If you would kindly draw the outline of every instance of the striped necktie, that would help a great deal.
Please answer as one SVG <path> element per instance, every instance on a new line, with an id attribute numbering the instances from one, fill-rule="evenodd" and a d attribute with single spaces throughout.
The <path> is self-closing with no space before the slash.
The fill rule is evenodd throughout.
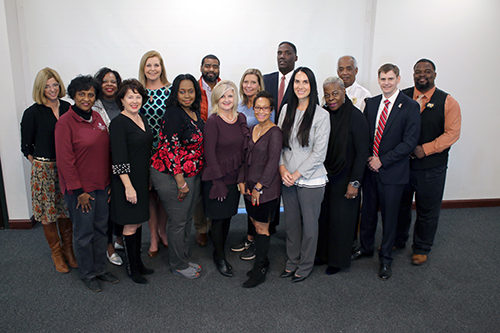
<path id="1" fill-rule="evenodd" d="M 388 116 L 388 106 L 390 102 L 389 100 L 385 100 L 384 103 L 385 105 L 383 110 L 380 116 L 378 124 L 373 146 L 373 155 L 378 157 L 379 155 L 379 147 Z"/>

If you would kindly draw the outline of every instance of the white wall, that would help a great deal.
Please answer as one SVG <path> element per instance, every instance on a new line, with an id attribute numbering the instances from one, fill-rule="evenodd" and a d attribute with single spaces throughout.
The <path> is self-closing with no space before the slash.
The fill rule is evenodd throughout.
<path id="1" fill-rule="evenodd" d="M 372 93 L 378 91 L 376 80 L 376 71 L 383 63 L 392 62 L 400 67 L 402 79 L 400 87 L 404 88 L 413 85 L 412 70 L 414 63 L 421 58 L 429 58 L 435 62 L 437 69 L 436 85 L 453 96 L 460 103 L 462 114 L 462 126 L 461 139 L 451 148 L 445 196 L 445 200 L 457 199 L 500 198 L 500 182 L 497 175 L 500 168 L 500 150 L 496 146 L 500 141 L 500 105 L 493 102 L 498 94 L 500 67 L 498 63 L 500 56 L 500 21 L 497 16 L 500 11 L 500 2 L 496 0 L 462 1 L 442 0 L 430 0 L 408 1 L 386 0 L 377 2 L 377 14 L 375 27 L 372 66 L 374 74 L 370 84 Z"/>
<path id="2" fill-rule="evenodd" d="M 39 69 L 48 66 L 58 70 L 66 84 L 78 74 L 93 74 L 104 65 L 120 71 L 123 78 L 137 77 L 140 56 L 150 49 L 157 49 L 164 57 L 170 82 L 177 74 L 189 72 L 198 77 L 201 57 L 214 52 L 221 60 L 221 77 L 237 82 L 246 68 L 257 67 L 264 73 L 276 71 L 276 45 L 283 40 L 290 40 L 298 46 L 299 65 L 310 67 L 316 74 L 319 86 L 326 77 L 335 75 L 336 61 L 340 55 L 353 54 L 361 67 L 357 80 L 377 94 L 376 70 L 384 62 L 395 62 L 402 70 L 402 87 L 412 85 L 411 73 L 414 62 L 424 56 L 436 61 L 438 74 L 437 85 L 454 96 L 461 104 L 464 124 L 461 139 L 452 149 L 445 199 L 499 198 L 499 188 L 494 171 L 499 169 L 500 161 L 487 142 L 498 140 L 498 132 L 492 127 L 499 123 L 499 114 L 488 101 L 493 94 L 500 68 L 494 64 L 500 53 L 498 39 L 499 24 L 494 16 L 500 9 L 496 0 L 481 0 L 462 4 L 449 0 L 432 1 L 362 0 L 350 1 L 336 0 L 216 1 L 192 0 L 188 2 L 174 1 L 88 0 L 84 2 L 57 0 L 1 0 L 0 17 L 6 18 L 0 27 L 2 54 L 1 72 L 7 87 L 2 89 L 3 101 L 9 105 L 2 113 L 0 124 L 0 154 L 3 164 L 10 218 L 30 218 L 29 194 L 26 181 L 29 171 L 21 157 L 18 125 L 24 109 L 32 103 L 31 96 L 32 83 Z M 474 82 L 481 89 L 472 89 Z"/>

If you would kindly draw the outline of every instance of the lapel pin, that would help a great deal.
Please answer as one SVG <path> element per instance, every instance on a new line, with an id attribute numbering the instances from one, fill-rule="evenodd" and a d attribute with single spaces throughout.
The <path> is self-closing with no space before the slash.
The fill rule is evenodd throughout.
<path id="1" fill-rule="evenodd" d="M 433 108 L 434 106 L 434 104 L 432 103 L 427 103 L 426 107 L 429 108 Z"/>
<path id="2" fill-rule="evenodd" d="M 402 107 L 402 103 L 400 103 L 398 107 L 401 108 Z"/>

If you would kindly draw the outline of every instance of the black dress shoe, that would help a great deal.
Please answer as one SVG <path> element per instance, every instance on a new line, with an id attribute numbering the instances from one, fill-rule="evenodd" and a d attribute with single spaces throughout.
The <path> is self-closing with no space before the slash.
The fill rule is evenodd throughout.
<path id="1" fill-rule="evenodd" d="M 295 271 L 290 272 L 286 271 L 286 269 L 281 273 L 280 278 L 289 278 L 294 276 Z"/>
<path id="2" fill-rule="evenodd" d="M 373 251 L 372 253 L 361 251 L 363 250 L 358 250 L 352 254 L 350 258 L 352 259 L 350 260 L 354 260 L 365 257 L 373 257 Z"/>
<path id="3" fill-rule="evenodd" d="M 119 282 L 119 279 L 111 273 L 107 272 L 104 273 L 100 275 L 97 275 L 97 279 L 101 280 L 108 283 L 114 284 Z"/>
<path id="4" fill-rule="evenodd" d="M 314 261 L 314 266 L 321 266 L 326 264 L 326 261 L 319 259 L 321 258 L 316 257 Z"/>
<path id="5" fill-rule="evenodd" d="M 328 266 L 325 272 L 328 275 L 333 275 L 339 272 L 340 271 L 340 267 Z"/>
<path id="6" fill-rule="evenodd" d="M 231 265 L 228 264 L 226 260 L 218 258 L 214 256 L 214 262 L 217 268 L 222 275 L 227 277 L 231 277 L 233 276 L 232 269 Z"/>
<path id="7" fill-rule="evenodd" d="M 308 276 L 304 276 L 300 277 L 296 275 L 295 274 L 292 278 L 292 283 L 296 283 L 304 281 L 307 277 Z"/>
<path id="8" fill-rule="evenodd" d="M 391 267 L 389 264 L 381 264 L 380 267 L 379 274 L 379 278 L 383 280 L 388 280 L 391 276 L 392 272 Z"/>
<path id="9" fill-rule="evenodd" d="M 92 277 L 94 278 L 82 279 L 85 285 L 88 289 L 92 291 L 97 292 L 101 291 L 101 287 L 99 282 L 96 277 Z"/>

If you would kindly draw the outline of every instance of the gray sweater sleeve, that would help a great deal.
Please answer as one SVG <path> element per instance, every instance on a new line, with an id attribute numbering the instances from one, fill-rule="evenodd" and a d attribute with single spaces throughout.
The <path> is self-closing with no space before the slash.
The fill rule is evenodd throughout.
<path id="1" fill-rule="evenodd" d="M 308 179 L 315 173 L 318 167 L 322 166 L 326 156 L 330 131 L 330 121 L 328 112 L 319 106 L 317 106 L 310 132 L 309 139 L 309 151 L 300 164 L 297 169 L 303 178 Z"/>

